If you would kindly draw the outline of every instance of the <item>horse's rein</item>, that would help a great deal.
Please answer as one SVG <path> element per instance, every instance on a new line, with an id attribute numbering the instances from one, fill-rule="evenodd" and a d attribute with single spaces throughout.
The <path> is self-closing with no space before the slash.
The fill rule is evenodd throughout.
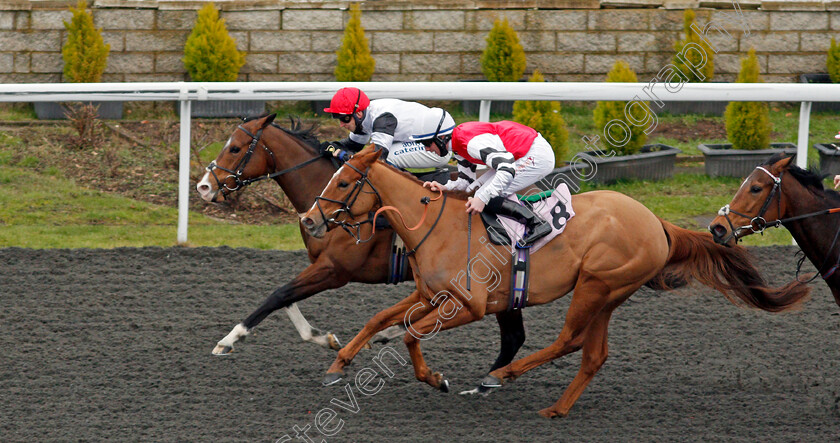
<path id="1" fill-rule="evenodd" d="M 423 214 L 417 225 L 410 229 L 406 224 L 403 216 L 399 209 L 393 206 L 383 206 L 374 213 L 373 220 L 374 224 L 373 229 L 374 234 L 376 229 L 375 221 L 377 216 L 382 212 L 390 210 L 396 212 L 399 217 L 402 224 L 409 231 L 414 231 L 420 228 L 424 222 L 427 215 L 430 202 L 438 200 L 444 196 L 443 191 L 439 189 L 439 195 L 431 200 L 428 196 L 421 198 L 421 203 L 425 205 L 424 208 Z"/>

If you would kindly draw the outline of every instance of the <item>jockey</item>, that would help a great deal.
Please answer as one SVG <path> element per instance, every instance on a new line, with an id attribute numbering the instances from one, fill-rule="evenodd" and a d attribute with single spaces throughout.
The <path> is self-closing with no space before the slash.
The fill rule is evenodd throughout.
<path id="1" fill-rule="evenodd" d="M 432 190 L 462 190 L 471 191 L 477 188 L 474 196 L 469 198 L 466 207 L 468 213 L 478 213 L 487 210 L 491 213 L 519 220 L 526 225 L 527 233 L 521 240 L 522 245 L 528 245 L 551 232 L 551 226 L 525 206 L 506 199 L 508 195 L 526 188 L 543 178 L 553 170 L 555 163 L 554 153 L 548 142 L 534 129 L 511 121 L 494 122 L 470 122 L 459 125 L 453 131 L 450 143 L 454 156 L 458 163 L 458 179 L 443 185 L 435 181 L 423 183 Z M 486 165 L 491 169 L 476 180 L 476 164 Z M 426 128 L 432 128 L 436 121 L 426 120 Z M 434 151 L 437 145 L 428 148 Z"/>
<path id="2" fill-rule="evenodd" d="M 376 149 L 383 149 L 382 159 L 399 168 L 406 170 L 422 180 L 439 180 L 445 182 L 449 180 L 449 172 L 445 168 L 451 156 L 448 152 L 441 154 L 436 154 L 428 151 L 420 144 L 410 139 L 422 117 L 431 112 L 439 119 L 443 111 L 446 115 L 446 126 L 451 133 L 455 121 L 445 111 L 435 108 L 430 109 L 422 104 L 394 99 L 379 99 L 371 101 L 364 92 L 353 86 L 339 89 L 333 97 L 328 108 L 323 109 L 340 122 L 340 126 L 350 131 L 349 137 L 338 141 L 325 142 L 321 144 L 322 155 L 335 157 L 342 162 L 369 143 L 373 143 Z"/>

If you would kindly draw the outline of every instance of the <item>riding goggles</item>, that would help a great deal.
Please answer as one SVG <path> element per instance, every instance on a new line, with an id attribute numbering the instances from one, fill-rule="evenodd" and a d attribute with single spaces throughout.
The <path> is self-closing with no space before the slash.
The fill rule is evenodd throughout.
<path id="1" fill-rule="evenodd" d="M 343 123 L 349 123 L 352 119 L 352 114 L 341 114 L 333 113 L 332 116 L 333 118 L 338 120 Z"/>

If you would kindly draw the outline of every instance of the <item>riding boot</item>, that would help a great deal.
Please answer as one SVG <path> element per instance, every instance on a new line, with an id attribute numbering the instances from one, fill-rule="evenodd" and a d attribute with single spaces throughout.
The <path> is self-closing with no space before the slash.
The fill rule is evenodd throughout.
<path id="1" fill-rule="evenodd" d="M 551 226 L 544 220 L 537 215 L 526 206 L 518 204 L 503 197 L 495 197 L 490 199 L 484 209 L 495 214 L 512 218 L 524 224 L 526 228 L 526 233 L 519 242 L 520 247 L 529 247 L 537 240 L 549 234 L 552 230 Z"/>

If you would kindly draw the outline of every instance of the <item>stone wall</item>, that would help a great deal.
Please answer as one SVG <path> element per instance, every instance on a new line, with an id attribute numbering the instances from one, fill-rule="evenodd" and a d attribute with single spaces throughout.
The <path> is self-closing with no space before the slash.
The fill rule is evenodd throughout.
<path id="1" fill-rule="evenodd" d="M 601 81 L 616 59 L 624 59 L 638 72 L 640 81 L 648 80 L 672 58 L 673 44 L 681 35 L 683 7 L 696 7 L 699 23 L 725 23 L 729 35 L 711 30 L 709 39 L 719 51 L 715 59 L 716 79 L 730 81 L 736 76 L 740 56 L 753 46 L 757 51 L 765 81 L 795 81 L 798 73 L 825 72 L 825 54 L 832 36 L 840 37 L 840 1 L 740 1 L 742 17 L 737 14 L 729 1 L 651 0 L 610 1 L 524 0 L 520 1 L 418 0 L 380 0 L 363 2 L 362 21 L 377 65 L 373 81 L 447 81 L 482 78 L 479 62 L 487 34 L 496 18 L 507 18 L 516 30 L 527 53 L 528 73 L 538 68 L 550 81 Z M 347 19 L 347 1 L 266 0 L 217 0 L 239 49 L 248 53 L 240 81 L 332 81 L 336 55 Z M 103 28 L 104 40 L 112 46 L 104 81 L 125 82 L 186 80 L 181 58 L 183 46 L 202 2 L 185 0 L 103 0 L 91 2 L 96 25 Z M 71 18 L 67 6 L 76 1 L 26 0 L 4 0 L 0 5 L 0 83 L 61 82 L 62 61 L 60 51 L 66 35 L 61 21 Z M 740 16 L 748 23 L 749 36 L 739 23 Z"/>

